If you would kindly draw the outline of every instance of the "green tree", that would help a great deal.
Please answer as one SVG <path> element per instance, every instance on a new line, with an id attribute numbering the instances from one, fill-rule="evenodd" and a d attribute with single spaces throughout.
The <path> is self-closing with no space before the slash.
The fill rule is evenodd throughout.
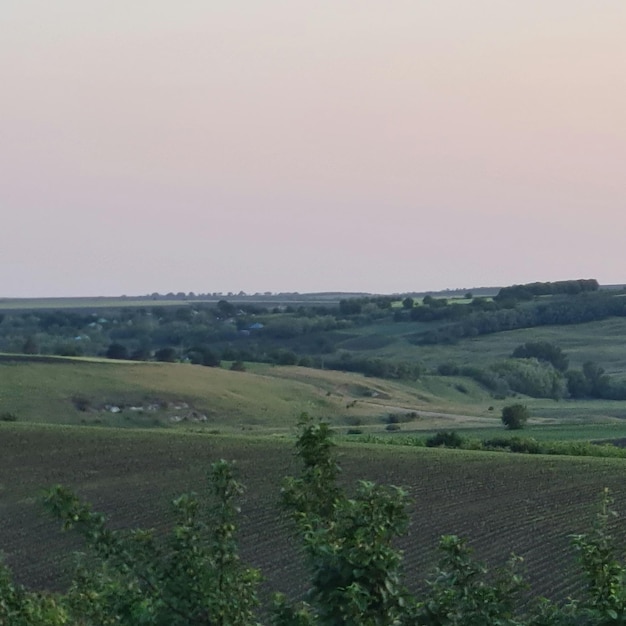
<path id="1" fill-rule="evenodd" d="M 303 541 L 312 576 L 307 599 L 313 605 L 306 618 L 319 626 L 391 626 L 401 623 L 409 602 L 409 597 L 400 580 L 401 553 L 393 546 L 393 540 L 406 530 L 408 523 L 406 508 L 407 494 L 401 489 L 394 487 L 382 487 L 366 481 L 360 481 L 354 497 L 350 498 L 337 487 L 336 480 L 339 469 L 331 454 L 330 430 L 326 424 L 313 422 L 305 417 L 297 446 L 299 456 L 304 465 L 301 477 L 288 479 L 283 490 L 283 502 L 292 513 Z M 294 617 L 295 611 L 282 603 L 278 609 L 289 618 Z"/>
<path id="2" fill-rule="evenodd" d="M 423 604 L 423 618 L 417 623 L 432 626 L 483 626 L 487 625 L 510 626 L 520 626 L 521 622 L 515 615 L 515 599 L 525 587 L 522 578 L 517 571 L 520 559 L 512 555 L 505 568 L 491 578 L 488 569 L 484 564 L 474 560 L 466 541 L 454 535 L 442 537 L 439 548 L 443 554 L 433 580 L 429 582 L 430 594 Z"/>
<path id="3" fill-rule="evenodd" d="M 545 341 L 540 341 L 536 342 L 528 342 L 517 347 L 511 355 L 515 358 L 534 358 L 552 364 L 558 371 L 565 372 L 568 368 L 569 363 L 567 357 L 559 346 Z"/>
<path id="4" fill-rule="evenodd" d="M 612 501 L 608 489 L 605 488 L 593 529 L 590 533 L 573 536 L 574 546 L 578 550 L 581 563 L 587 579 L 587 587 L 588 597 L 581 607 L 596 617 L 595 623 L 606 625 L 621 625 L 626 624 L 626 567 L 616 559 L 614 542 L 609 530 L 609 521 L 617 515 L 612 508 Z"/>
<path id="5" fill-rule="evenodd" d="M 22 352 L 25 354 L 39 354 L 39 346 L 34 337 L 30 336 L 26 338 L 22 347 Z"/>
<path id="6" fill-rule="evenodd" d="M 106 352 L 106 357 L 112 359 L 120 359 L 118 360 L 128 359 L 128 352 L 127 347 L 119 343 L 111 343 Z"/>
<path id="7" fill-rule="evenodd" d="M 590 393 L 590 384 L 587 378 L 583 372 L 579 370 L 569 370 L 566 372 L 567 388 L 569 395 L 573 398 L 581 398 L 588 397 Z"/>
<path id="8" fill-rule="evenodd" d="M 608 394 L 610 386 L 610 380 L 604 369 L 592 361 L 588 361 L 583 364 L 583 373 L 589 385 L 589 393 L 592 397 L 601 398 L 606 397 Z"/>
<path id="9" fill-rule="evenodd" d="M 83 536 L 100 566 L 81 569 L 67 599 L 76 623 L 92 625 L 101 624 L 161 626 L 251 626 L 256 623 L 254 613 L 257 603 L 256 588 L 260 578 L 258 572 L 241 564 L 237 551 L 236 532 L 237 498 L 242 494 L 242 486 L 234 479 L 232 466 L 221 460 L 211 467 L 209 498 L 204 502 L 194 494 L 183 495 L 173 502 L 177 520 L 168 536 L 160 538 L 153 531 L 139 530 L 130 531 L 112 530 L 106 525 L 104 516 L 93 512 L 72 493 L 61 487 L 51 488 L 46 499 L 47 508 L 63 522 L 66 529 L 74 529 Z"/>
<path id="10" fill-rule="evenodd" d="M 54 594 L 47 594 L 28 591 L 23 587 L 14 583 L 10 571 L 6 565 L 0 560 L 0 625 L 5 626 L 62 626 L 68 623 L 68 614 L 66 609 L 63 605 L 63 600 Z"/>
<path id="11" fill-rule="evenodd" d="M 155 360 L 163 362 L 176 362 L 178 358 L 177 350 L 172 347 L 165 347 L 160 349 L 155 352 Z"/>
<path id="12" fill-rule="evenodd" d="M 505 427 L 510 430 L 518 430 L 524 428 L 529 417 L 529 412 L 526 406 L 521 404 L 503 406 L 501 419 Z"/>

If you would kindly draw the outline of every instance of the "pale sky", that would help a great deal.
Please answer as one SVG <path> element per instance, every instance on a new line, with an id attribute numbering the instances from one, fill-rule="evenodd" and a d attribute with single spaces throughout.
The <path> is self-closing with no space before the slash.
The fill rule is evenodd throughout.
<path id="1" fill-rule="evenodd" d="M 626 0 L 63 0 L 3 0 L 0 13 L 0 297 L 144 294 L 154 292 L 361 291 L 385 293 L 501 285 L 542 280 L 596 278 L 602 283 L 626 283 Z"/>

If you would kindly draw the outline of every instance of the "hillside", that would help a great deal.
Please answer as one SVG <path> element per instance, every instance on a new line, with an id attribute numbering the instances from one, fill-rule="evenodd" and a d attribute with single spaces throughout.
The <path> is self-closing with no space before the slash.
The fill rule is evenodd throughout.
<path id="1" fill-rule="evenodd" d="M 292 539 L 292 524 L 281 515 L 276 504 L 283 476 L 297 472 L 291 439 L 232 437 L 169 432 L 0 424 L 0 453 L 3 459 L 2 498 L 3 527 L 2 548 L 19 581 L 36 588 L 60 588 L 72 560 L 70 552 L 81 546 L 72 535 L 62 534 L 57 523 L 43 516 L 39 499 L 42 489 L 54 483 L 66 484 L 109 516 L 114 527 L 164 527 L 170 518 L 169 500 L 184 491 L 204 489 L 206 468 L 215 459 L 236 460 L 240 476 L 247 488 L 242 501 L 240 540 L 244 559 L 264 571 L 266 589 L 281 590 L 293 597 L 302 594 L 305 577 L 297 545 Z M 457 451 L 343 444 L 339 449 L 343 484 L 351 485 L 360 478 L 407 487 L 411 498 L 411 528 L 402 542 L 409 584 L 414 586 L 430 572 L 436 560 L 436 546 L 440 534 L 455 533 L 467 537 L 479 557 L 493 566 L 501 565 L 512 550 L 525 559 L 525 572 L 533 590 L 562 600 L 582 585 L 568 535 L 588 529 L 603 486 L 612 488 L 619 512 L 626 512 L 626 495 L 621 488 L 626 470 L 622 461 L 557 457 L 534 457 Z M 625 542 L 624 528 L 617 526 L 620 546 Z"/>
<path id="2" fill-rule="evenodd" d="M 358 425 L 378 431 L 384 431 L 385 417 L 394 412 L 419 412 L 414 421 L 414 428 L 436 428 L 439 423 L 479 424 L 488 425 L 495 422 L 493 412 L 488 411 L 489 395 L 474 385 L 471 395 L 457 391 L 452 382 L 426 381 L 411 384 L 365 377 L 358 374 L 318 370 L 300 367 L 258 365 L 245 372 L 175 363 L 147 363 L 69 358 L 31 357 L 4 355 L 0 360 L 0 413 L 14 417 L 19 421 L 130 427 L 190 427 L 226 431 L 281 432 L 290 430 L 296 416 L 305 411 L 313 416 L 328 418 L 339 428 Z M 439 417 L 430 413 L 446 414 Z"/>

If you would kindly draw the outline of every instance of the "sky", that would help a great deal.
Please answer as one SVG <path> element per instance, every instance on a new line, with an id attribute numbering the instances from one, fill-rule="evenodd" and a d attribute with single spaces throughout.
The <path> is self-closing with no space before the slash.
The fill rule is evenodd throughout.
<path id="1" fill-rule="evenodd" d="M 4 0 L 0 9 L 0 297 L 88 296 L 180 292 L 286 292 L 353 291 L 385 294 L 595 277 L 603 284 L 626 283 L 626 2 L 619 0 L 201 0 Z"/>

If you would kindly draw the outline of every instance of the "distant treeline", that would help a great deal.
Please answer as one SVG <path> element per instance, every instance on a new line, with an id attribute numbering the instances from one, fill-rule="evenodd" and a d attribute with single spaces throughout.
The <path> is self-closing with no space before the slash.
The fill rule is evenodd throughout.
<path id="1" fill-rule="evenodd" d="M 594 279 L 580 279 L 573 280 L 550 282 L 538 282 L 501 288 L 495 299 L 498 301 L 512 301 L 529 300 L 537 296 L 556 295 L 576 295 L 580 293 L 598 291 L 599 287 L 598 281 Z"/>
<path id="2" fill-rule="evenodd" d="M 626 317 L 626 299 L 623 292 L 605 292 L 588 290 L 567 296 L 562 295 L 546 299 L 535 297 L 530 301 L 512 301 L 508 295 L 504 301 L 498 297 L 492 302 L 483 304 L 481 311 L 472 306 L 460 307 L 454 312 L 454 316 L 447 317 L 452 323 L 413 336 L 413 343 L 428 345 L 454 342 L 460 339 L 505 331 L 549 325 L 568 325 L 602 320 L 611 317 Z M 439 319 L 446 319 L 445 315 L 439 315 Z"/>
<path id="3" fill-rule="evenodd" d="M 412 295 L 398 296 L 362 295 L 331 302 L 285 303 L 275 306 L 253 301 L 181 302 L 180 306 L 147 305 L 90 309 L 31 310 L 0 313 L 0 352 L 68 356 L 102 356 L 114 359 L 180 361 L 207 366 L 218 366 L 223 362 L 258 362 L 335 369 L 384 378 L 415 379 L 426 371 L 417 360 L 395 355 L 393 344 L 439 344 L 512 329 L 596 321 L 612 316 L 626 316 L 626 299 L 624 291 L 599 291 L 597 280 L 583 279 L 503 287 L 492 299 L 468 293 L 453 299 L 425 295 L 420 299 Z M 451 368 L 457 375 L 470 376 L 499 396 L 514 392 L 543 397 L 621 397 L 626 394 L 618 385 L 591 384 L 589 376 L 568 371 L 542 354 L 511 355 L 516 358 L 487 367 L 456 367 L 443 363 L 440 374 Z M 389 329 L 396 324 L 404 324 L 399 334 Z M 196 294 L 179 294 L 175 298 L 188 299 Z"/>

